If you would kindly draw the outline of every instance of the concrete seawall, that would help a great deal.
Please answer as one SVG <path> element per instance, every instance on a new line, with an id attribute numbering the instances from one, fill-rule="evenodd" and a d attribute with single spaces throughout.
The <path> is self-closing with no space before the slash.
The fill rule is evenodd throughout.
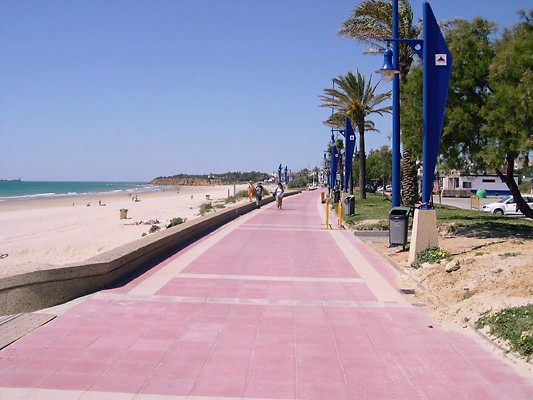
<path id="1" fill-rule="evenodd" d="M 153 261 L 171 254 L 180 248 L 200 238 L 207 233 L 257 208 L 256 203 L 248 203 L 220 210 L 148 236 L 91 258 L 82 263 L 46 270 L 35 271 L 0 279 L 0 316 L 34 311 L 57 305 L 111 286 L 130 276 L 144 271 L 150 268 Z M 274 197 L 268 197 L 263 200 L 263 205 L 273 201 Z M 287 197 L 301 192 L 293 191 L 286 193 Z"/>

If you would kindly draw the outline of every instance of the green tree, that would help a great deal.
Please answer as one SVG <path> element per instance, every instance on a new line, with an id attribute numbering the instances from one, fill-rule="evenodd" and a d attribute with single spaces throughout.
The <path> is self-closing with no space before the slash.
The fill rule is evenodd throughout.
<path id="1" fill-rule="evenodd" d="M 349 118 L 352 124 L 357 130 L 359 134 L 359 197 L 363 199 L 367 197 L 365 188 L 366 180 L 365 132 L 366 129 L 373 126 L 373 122 L 366 120 L 368 116 L 374 114 L 382 115 L 390 112 L 391 106 L 381 106 L 381 103 L 390 98 L 390 91 L 385 93 L 377 94 L 376 91 L 378 84 L 372 85 L 371 77 L 367 82 L 357 69 L 356 73 L 348 72 L 346 76 L 340 75 L 333 79 L 334 87 L 330 88 L 324 89 L 324 94 L 319 97 L 322 101 L 321 107 L 327 107 L 336 110 L 325 123 L 326 125 L 339 128 L 345 124 L 340 125 L 340 121 L 343 121 L 345 116 Z"/>
<path id="2" fill-rule="evenodd" d="M 495 44 L 495 56 L 490 67 L 489 76 L 490 88 L 492 92 L 483 110 L 483 114 L 486 119 L 486 124 L 482 130 L 482 138 L 487 142 L 482 151 L 483 158 L 507 184 L 520 210 L 526 216 L 533 218 L 533 211 L 521 197 L 517 184 L 513 178 L 515 161 L 522 154 L 530 152 L 533 148 L 533 45 L 533 9 L 527 12 L 523 11 L 518 12 L 522 21 L 516 24 L 510 29 L 504 29 L 501 40 Z"/>
<path id="3" fill-rule="evenodd" d="M 486 122 L 480 111 L 485 105 L 491 94 L 489 79 L 489 67 L 494 57 L 494 45 L 490 39 L 496 32 L 496 25 L 480 18 L 475 18 L 472 22 L 461 20 L 455 21 L 453 27 L 445 32 L 446 40 L 450 51 L 454 59 L 446 107 L 445 119 L 442 133 L 440 151 L 442 164 L 446 170 L 456 169 L 468 172 L 480 172 L 485 170 L 485 161 L 481 150 L 487 141 L 479 134 Z"/>
<path id="4" fill-rule="evenodd" d="M 392 153 L 389 146 L 383 146 L 378 150 L 371 150 L 367 158 L 367 176 L 369 180 L 380 184 L 384 187 L 390 182 L 392 175 Z"/>

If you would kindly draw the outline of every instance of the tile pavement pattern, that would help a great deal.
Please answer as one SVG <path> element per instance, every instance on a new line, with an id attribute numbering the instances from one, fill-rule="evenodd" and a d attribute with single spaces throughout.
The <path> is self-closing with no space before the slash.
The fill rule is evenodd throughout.
<path id="1" fill-rule="evenodd" d="M 347 231 L 322 229 L 324 210 L 316 191 L 286 198 L 283 211 L 270 204 L 223 227 L 166 260 L 148 272 L 119 287 L 99 292 L 58 308 L 56 318 L 0 351 L 0 399 L 7 399 L 340 399 L 533 399 L 533 384 L 481 347 L 468 336 L 443 330 L 431 321 L 423 308 L 413 306 L 393 285 L 395 271 Z"/>

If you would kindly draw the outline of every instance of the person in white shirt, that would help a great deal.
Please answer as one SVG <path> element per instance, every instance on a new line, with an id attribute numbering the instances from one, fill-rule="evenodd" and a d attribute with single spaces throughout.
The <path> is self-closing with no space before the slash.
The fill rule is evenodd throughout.
<path id="1" fill-rule="evenodd" d="M 277 208 L 281 210 L 282 208 L 282 201 L 284 193 L 284 191 L 282 183 L 280 182 L 275 190 L 273 194 L 276 199 L 277 204 Z"/>

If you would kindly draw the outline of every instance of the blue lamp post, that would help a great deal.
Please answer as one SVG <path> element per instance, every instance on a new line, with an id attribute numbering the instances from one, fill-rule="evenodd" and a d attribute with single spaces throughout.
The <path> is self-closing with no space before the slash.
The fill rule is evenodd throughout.
<path id="1" fill-rule="evenodd" d="M 402 39 L 395 37 L 385 40 L 393 44 L 392 52 L 387 48 L 382 69 L 375 71 L 381 74 L 384 81 L 390 81 L 392 76 L 393 83 L 398 82 L 398 87 L 393 86 L 393 183 L 392 187 L 393 201 L 392 207 L 399 205 L 399 98 L 398 41 L 406 42 L 423 61 L 423 112 L 422 199 L 420 208 L 429 209 L 429 205 L 441 133 L 448 87 L 451 71 L 452 59 L 429 3 L 423 2 L 423 39 Z M 398 0 L 393 0 L 393 37 L 398 23 Z M 398 193 L 398 202 L 394 201 L 394 195 Z M 398 155 L 398 162 L 395 161 L 395 155 Z"/>
<path id="2" fill-rule="evenodd" d="M 400 205 L 400 119 L 399 60 L 399 41 L 398 37 L 399 33 L 398 22 L 398 0 L 392 0 L 392 39 L 386 39 L 392 42 L 392 51 L 389 47 L 384 53 L 384 63 L 381 69 L 375 72 L 381 73 L 381 79 L 386 82 L 393 81 L 392 102 L 392 144 L 391 148 L 392 154 L 392 176 L 391 207 L 396 207 Z"/>
<path id="3" fill-rule="evenodd" d="M 423 61 L 423 143 L 422 166 L 422 195 L 421 204 L 415 212 L 410 250 L 409 261 L 413 261 L 418 252 L 437 244 L 436 219 L 435 210 L 431 210 L 430 201 L 443 121 L 448 88 L 451 71 L 452 59 L 446 44 L 431 8 L 427 2 L 423 2 L 423 39 L 401 39 L 396 37 L 397 33 L 398 13 L 398 0 L 393 0 L 393 38 L 384 40 L 392 43 L 394 47 L 392 53 L 388 50 L 384 53 L 385 59 L 382 69 L 375 72 L 382 73 L 382 80 L 398 82 L 398 87 L 394 85 L 393 92 L 393 208 L 396 204 L 394 200 L 395 192 L 399 190 L 399 162 L 397 171 L 398 175 L 395 179 L 395 152 L 399 152 L 399 101 L 398 50 L 397 46 L 400 41 L 405 42 Z"/>

